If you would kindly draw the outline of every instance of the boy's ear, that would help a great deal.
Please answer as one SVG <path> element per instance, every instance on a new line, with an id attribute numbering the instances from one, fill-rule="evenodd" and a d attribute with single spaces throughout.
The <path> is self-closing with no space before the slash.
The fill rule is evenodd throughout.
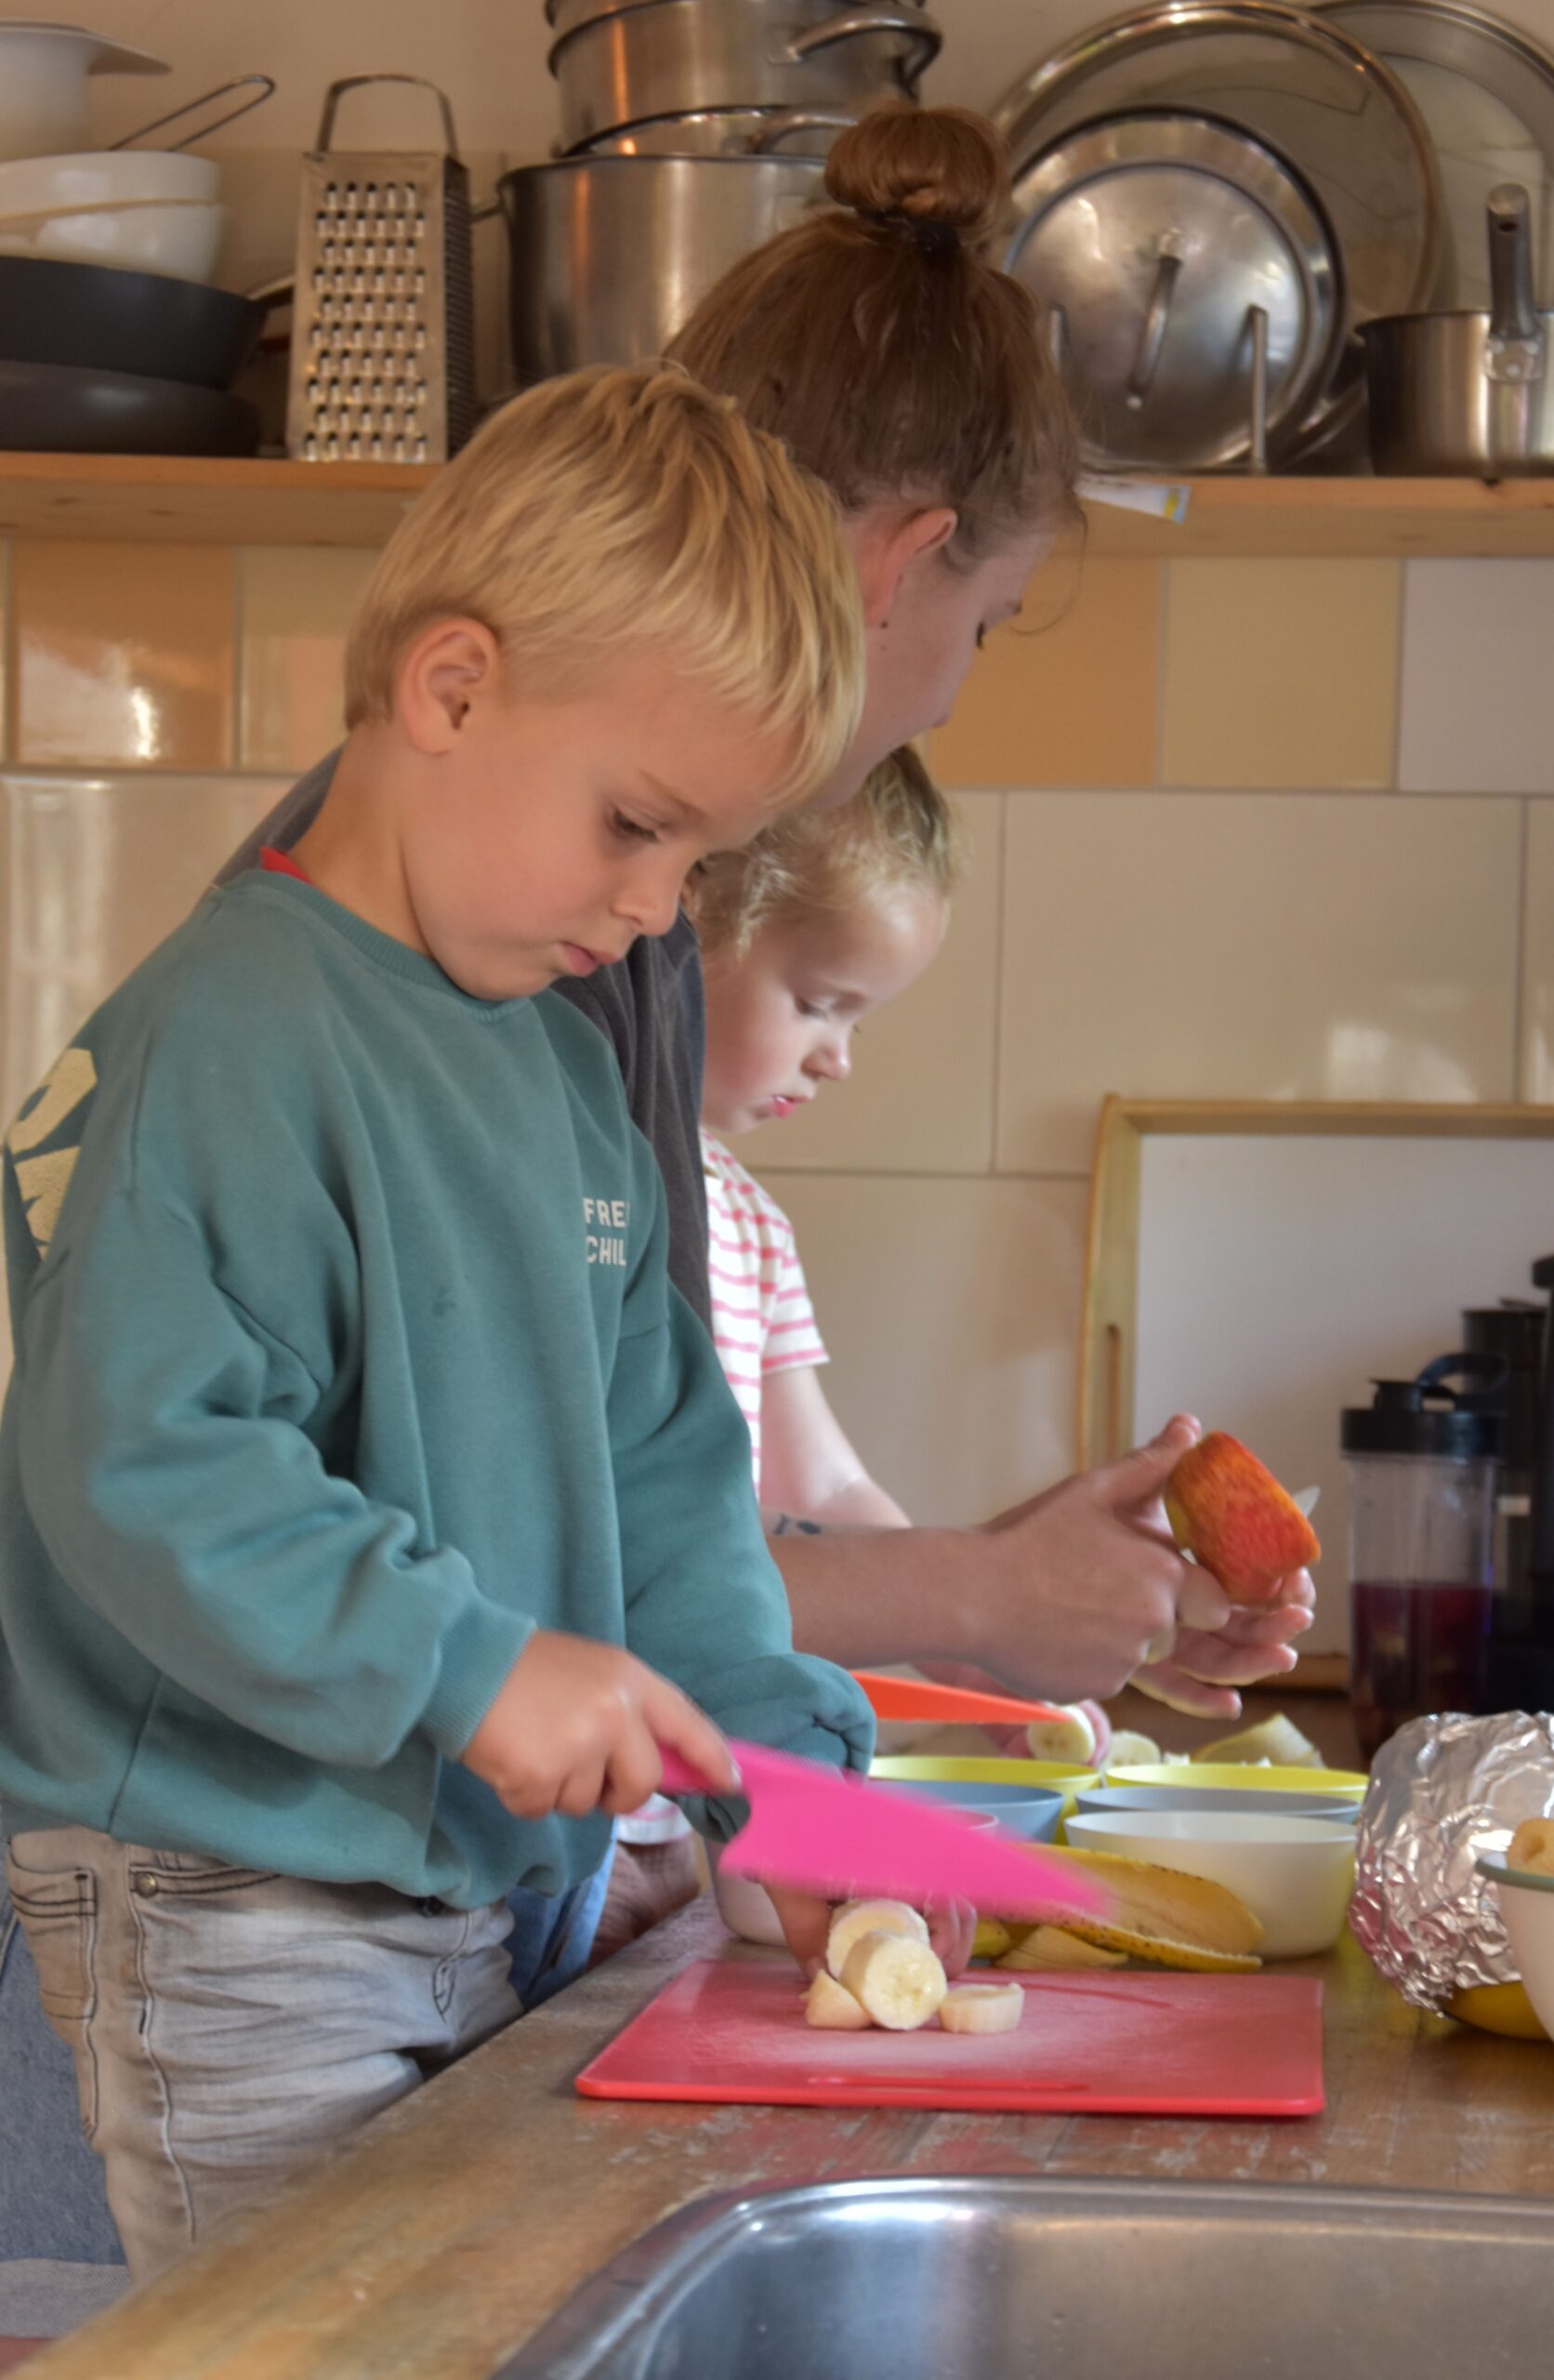
<path id="1" fill-rule="evenodd" d="M 415 747 L 432 758 L 454 749 L 473 700 L 499 683 L 500 652 L 494 636 L 482 623 L 462 617 L 436 621 L 412 642 L 401 665 L 398 686 L 398 714 Z"/>
<path id="2" fill-rule="evenodd" d="M 939 507 L 918 509 L 879 507 L 854 517 L 849 525 L 849 541 L 858 573 L 866 627 L 881 627 L 888 619 L 902 580 L 911 562 L 942 548 L 955 533 L 959 516 L 952 507 Z"/>

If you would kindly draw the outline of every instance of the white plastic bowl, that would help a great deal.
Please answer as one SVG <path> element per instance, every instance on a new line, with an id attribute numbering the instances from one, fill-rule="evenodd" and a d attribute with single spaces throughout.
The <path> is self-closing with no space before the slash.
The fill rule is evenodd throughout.
<path id="1" fill-rule="evenodd" d="M 220 167 L 210 159 L 180 152 L 126 150 L 74 152 L 0 163 L 0 217 L 46 215 L 114 205 L 184 203 L 215 203 L 220 194 Z"/>
<path id="2" fill-rule="evenodd" d="M 0 23 L 0 158 L 21 158 L 79 149 L 89 136 L 88 76 L 101 73 L 165 73 L 165 62 L 73 26 L 18 20 Z"/>
<path id="3" fill-rule="evenodd" d="M 141 271 L 200 284 L 213 280 L 228 211 L 217 203 L 130 204 L 45 216 L 0 217 L 0 253 Z"/>
<path id="4" fill-rule="evenodd" d="M 1192 1811 L 1079 1813 L 1067 1820 L 1067 1837 L 1072 1845 L 1115 1853 L 1219 1882 L 1235 1894 L 1265 1927 L 1259 1954 L 1268 1959 L 1300 1957 L 1330 1949 L 1342 1930 L 1354 1880 L 1356 1848 L 1350 1830 L 1320 1818 Z"/>
<path id="5" fill-rule="evenodd" d="M 1480 1871 L 1493 1880 L 1521 1982 L 1536 2015 L 1549 2035 L 1554 2038 L 1554 1878 L 1509 1869 L 1502 1857 L 1485 1857 L 1478 1862 Z"/>

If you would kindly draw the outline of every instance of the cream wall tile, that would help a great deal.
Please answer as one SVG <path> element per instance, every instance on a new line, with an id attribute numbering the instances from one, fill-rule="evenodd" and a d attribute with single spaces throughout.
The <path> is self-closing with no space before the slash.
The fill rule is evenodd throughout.
<path id="1" fill-rule="evenodd" d="M 1464 792 L 1554 792 L 1554 562 L 1513 560 L 1432 560 L 1406 565 L 1399 783 L 1406 790 Z"/>
<path id="2" fill-rule="evenodd" d="M 1087 1169 L 1098 1102 L 1105 1095 L 1482 1101 L 1512 1095 L 1520 825 L 1517 803 L 1348 797 L 1088 794 L 1027 797 L 1011 802 L 1007 835 L 998 1163 L 1026 1171 Z"/>
<path id="3" fill-rule="evenodd" d="M 304 769 L 333 747 L 343 734 L 343 655 L 346 629 L 376 554 L 365 549 L 247 548 L 238 555 L 240 638 L 239 764 L 244 768 Z"/>
<path id="4" fill-rule="evenodd" d="M 1389 561 L 1280 560 L 1260 561 L 1189 560 L 1168 565 L 1163 717 L 1163 777 L 1171 786 L 1216 787 L 1372 787 L 1391 784 L 1393 772 L 1400 565 Z"/>
<path id="5" fill-rule="evenodd" d="M 1554 1104 L 1554 802 L 1528 802 L 1523 934 L 1522 1023 L 1519 1097 L 1536 1104 Z"/>
<path id="6" fill-rule="evenodd" d="M 138 774 L 118 777 L 34 777 L 13 774 L 1 780 L 9 898 L 0 930 L 5 1025 L 0 1114 L 10 1116 L 87 1013 L 189 913 L 221 864 L 285 789 L 285 781 L 228 775 L 168 777 Z"/>
<path id="7" fill-rule="evenodd" d="M 1139 786 L 1154 782 L 1156 772 L 1160 565 L 1145 561 L 1086 561 L 1076 585 L 1072 583 L 1073 560 L 1065 556 L 1033 582 L 1020 623 L 995 630 L 972 666 L 949 723 L 931 736 L 931 763 L 945 784 L 976 787 Z"/>
<path id="8" fill-rule="evenodd" d="M 13 549 L 11 595 L 14 621 L 13 754 L 30 765 L 222 769 L 231 760 L 234 565 L 231 549 L 218 547 L 19 541 Z"/>
<path id="9" fill-rule="evenodd" d="M 993 794 L 959 796 L 955 806 L 968 846 L 968 864 L 942 950 L 930 968 L 905 994 L 867 1019 L 854 1043 L 853 1074 L 844 1085 L 823 1084 L 813 1105 L 740 1139 L 738 1155 L 756 1170 L 764 1166 L 973 1173 L 987 1170 L 992 1159 L 1002 799 Z"/>
<path id="10" fill-rule="evenodd" d="M 826 1395 L 873 1474 L 923 1523 L 962 1524 L 986 1517 L 1065 1475 L 1073 1468 L 1074 1385 L 1087 1192 L 1085 1183 L 1003 1179 L 963 1182 L 769 1174 L 767 1183 L 791 1217 L 832 1362 L 824 1373 Z"/>

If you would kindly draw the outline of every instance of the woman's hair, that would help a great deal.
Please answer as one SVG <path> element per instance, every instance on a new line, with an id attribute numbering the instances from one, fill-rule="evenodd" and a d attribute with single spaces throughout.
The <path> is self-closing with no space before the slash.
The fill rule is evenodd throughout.
<path id="1" fill-rule="evenodd" d="M 802 810 L 784 816 L 738 851 L 712 855 L 696 873 L 687 895 L 707 960 L 741 958 L 763 929 L 800 918 L 853 911 L 867 902 L 901 891 L 930 891 L 948 900 L 960 875 L 961 852 L 951 807 L 912 747 L 902 747 L 874 769 L 852 801 L 836 811 Z"/>
<path id="2" fill-rule="evenodd" d="M 391 717 L 398 669 L 411 642 L 439 618 L 473 617 L 495 637 L 512 686 L 538 699 L 564 699 L 612 678 L 628 656 L 650 654 L 714 703 L 785 741 L 790 750 L 774 800 L 806 798 L 836 770 L 857 731 L 864 677 L 864 641 L 857 583 L 833 496 L 770 435 L 750 425 L 731 397 L 711 391 L 682 370 L 659 366 L 590 370 L 544 382 L 498 412 L 412 507 L 377 561 L 349 628 L 345 657 L 347 726 Z"/>
<path id="3" fill-rule="evenodd" d="M 988 250 L 1010 212 L 1010 186 L 1002 150 L 990 124 L 965 110 L 889 107 L 865 116 L 838 138 L 826 162 L 825 189 L 836 206 L 818 211 L 738 261 L 704 298 L 671 350 L 705 385 L 738 399 L 751 421 L 784 439 L 797 457 L 827 483 L 849 512 L 891 499 L 954 507 L 959 521 L 947 554 L 973 560 L 1029 525 L 1061 527 L 1076 518 L 1074 421 L 1031 292 L 989 260 Z"/>

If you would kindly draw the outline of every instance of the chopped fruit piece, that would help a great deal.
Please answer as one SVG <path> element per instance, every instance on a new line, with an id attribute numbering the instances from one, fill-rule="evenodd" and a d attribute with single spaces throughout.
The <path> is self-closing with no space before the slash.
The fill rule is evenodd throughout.
<path id="1" fill-rule="evenodd" d="M 971 2034 L 1000 2034 L 1018 2029 L 1023 2012 L 1024 1993 L 1018 1984 L 1001 1986 L 971 1984 L 950 1990 L 938 2011 L 941 2027 L 947 2032 Z"/>
<path id="2" fill-rule="evenodd" d="M 1107 1757 L 1108 1767 L 1128 1765 L 1159 1765 L 1163 1757 L 1159 1745 L 1144 1734 L 1130 1729 L 1114 1732 Z"/>
<path id="3" fill-rule="evenodd" d="M 995 1960 L 1000 1958 L 1014 1946 L 1014 1937 L 1009 1928 L 998 1921 L 980 1919 L 977 1925 L 972 1952 L 973 1959 Z"/>
<path id="4" fill-rule="evenodd" d="M 870 2029 L 871 2019 L 857 1999 L 825 1971 L 822 1969 L 805 1994 L 805 2015 L 808 2025 L 820 2029 L 854 2030 Z"/>
<path id="5" fill-rule="evenodd" d="M 1166 1493 L 1166 1511 L 1177 1541 L 1217 1579 L 1232 1601 L 1257 1605 L 1274 1600 L 1283 1579 L 1318 1560 L 1322 1549 L 1310 1524 L 1278 1481 L 1245 1447 L 1226 1433 L 1211 1433 L 1186 1451 L 1172 1473 Z"/>
<path id="6" fill-rule="evenodd" d="M 851 1946 L 866 1933 L 882 1932 L 907 1936 L 926 1944 L 928 1939 L 928 1927 L 920 1913 L 897 1899 L 876 1899 L 844 1904 L 833 1916 L 827 1941 L 826 1964 L 834 1977 L 841 1978 Z"/>
<path id="7" fill-rule="evenodd" d="M 1056 1763 L 1071 1762 L 1078 1767 L 1086 1767 L 1096 1755 L 1097 1733 L 1089 1714 L 1080 1706 L 1062 1706 L 1062 1715 L 1057 1719 L 1032 1721 L 1027 1727 L 1027 1740 L 1031 1758 Z"/>
<path id="8" fill-rule="evenodd" d="M 1199 1748 L 1191 1755 L 1194 1763 L 1285 1765 L 1321 1767 L 1324 1765 L 1320 1752 L 1285 1715 L 1280 1713 L 1246 1730 Z"/>
<path id="9" fill-rule="evenodd" d="M 1509 1868 L 1534 1873 L 1554 1874 L 1554 1819 L 1540 1818 L 1524 1821 L 1516 1829 L 1506 1856 Z"/>
<path id="10" fill-rule="evenodd" d="M 942 1966 L 928 1943 L 900 1933 L 870 1932 L 856 1939 L 848 1954 L 841 1981 L 876 2024 L 892 2030 L 918 2030 L 939 2010 L 946 1996 L 947 1983 Z"/>

